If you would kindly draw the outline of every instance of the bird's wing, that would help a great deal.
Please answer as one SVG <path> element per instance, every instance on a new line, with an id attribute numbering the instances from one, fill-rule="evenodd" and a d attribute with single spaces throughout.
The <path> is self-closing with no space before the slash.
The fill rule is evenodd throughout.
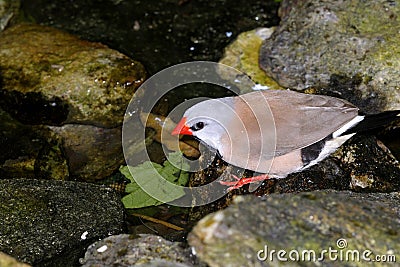
<path id="1" fill-rule="evenodd" d="M 304 94 L 291 91 L 277 91 L 267 90 L 262 93 L 266 98 L 271 109 L 275 124 L 276 132 L 276 146 L 275 155 L 282 155 L 290 152 L 296 149 L 304 148 L 321 140 L 328 136 L 343 126 L 358 115 L 358 108 L 344 100 L 332 97 L 317 95 Z"/>
<path id="2" fill-rule="evenodd" d="M 274 157 L 282 159 L 279 164 L 279 170 L 274 173 L 286 174 L 297 170 L 303 166 L 300 149 L 307 147 L 325 138 L 342 127 L 358 115 L 358 109 L 346 101 L 340 99 L 324 96 L 303 94 L 290 91 L 281 91 L 267 90 L 262 92 L 258 91 L 236 97 L 225 98 L 218 100 L 230 106 L 232 102 L 234 112 L 222 111 L 215 115 L 224 125 L 226 132 L 218 140 L 220 144 L 218 150 L 225 161 L 236 166 L 260 172 L 267 173 Z"/>

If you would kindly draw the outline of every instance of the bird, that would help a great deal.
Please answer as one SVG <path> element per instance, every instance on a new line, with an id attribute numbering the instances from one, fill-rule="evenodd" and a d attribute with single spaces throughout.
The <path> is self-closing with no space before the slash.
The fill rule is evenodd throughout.
<path id="1" fill-rule="evenodd" d="M 193 105 L 186 110 L 179 122 L 171 133 L 173 135 L 188 135 L 194 137 L 211 149 L 216 150 L 222 160 L 232 165 L 258 173 L 257 177 L 239 178 L 233 175 L 234 181 L 219 181 L 224 185 L 229 186 L 228 191 L 242 187 L 243 185 L 272 178 L 284 178 L 291 173 L 300 172 L 318 163 L 335 151 L 344 143 L 357 133 L 380 127 L 399 118 L 400 110 L 385 111 L 377 114 L 363 115 L 356 106 L 345 100 L 331 96 L 307 94 L 289 90 L 260 90 L 241 95 L 206 100 Z"/>

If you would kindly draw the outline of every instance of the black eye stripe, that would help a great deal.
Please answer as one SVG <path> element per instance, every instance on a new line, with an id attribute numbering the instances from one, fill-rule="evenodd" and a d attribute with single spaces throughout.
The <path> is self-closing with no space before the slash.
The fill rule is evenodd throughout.
<path id="1" fill-rule="evenodd" d="M 198 122 L 196 123 L 192 126 L 190 128 L 191 130 L 196 131 L 203 129 L 205 125 L 203 122 Z"/>

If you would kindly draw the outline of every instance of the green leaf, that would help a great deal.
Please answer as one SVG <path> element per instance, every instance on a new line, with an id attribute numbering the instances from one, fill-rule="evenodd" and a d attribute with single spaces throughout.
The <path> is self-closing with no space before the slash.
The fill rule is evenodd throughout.
<path id="1" fill-rule="evenodd" d="M 148 161 L 134 167 L 130 166 L 124 166 L 120 168 L 120 172 L 132 182 L 126 186 L 126 191 L 128 194 L 121 199 L 126 208 L 139 208 L 158 205 L 181 198 L 185 193 L 182 187 L 172 187 L 168 182 L 178 185 L 183 186 L 187 184 L 189 177 L 189 173 L 180 169 L 184 167 L 183 155 L 179 152 L 176 152 L 169 154 L 169 161 L 165 161 L 162 165 Z M 144 188 L 148 189 L 145 191 L 151 191 L 151 194 L 157 196 L 157 199 L 151 196 L 142 189 Z M 139 181 L 140 185 L 137 184 L 135 178 Z M 158 199 L 162 199 L 164 201 L 159 201 Z"/>

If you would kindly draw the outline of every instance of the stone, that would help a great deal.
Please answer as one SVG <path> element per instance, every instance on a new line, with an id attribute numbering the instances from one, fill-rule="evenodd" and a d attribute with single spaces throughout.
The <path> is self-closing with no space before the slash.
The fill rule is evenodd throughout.
<path id="1" fill-rule="evenodd" d="M 68 167 L 68 163 L 63 151 L 63 140 L 58 136 L 53 133 L 46 127 L 38 125 L 34 126 L 23 124 L 14 119 L 7 113 L 0 109 L 0 132 L 0 141 L 3 151 L 0 156 L 0 174 L 2 179 L 13 178 L 38 178 L 60 180 L 64 180 L 69 178 L 70 174 Z"/>
<path id="2" fill-rule="evenodd" d="M 354 81 L 350 93 L 362 100 L 361 110 L 366 113 L 373 113 L 385 110 L 400 109 L 400 90 L 398 89 L 400 64 L 399 38 L 398 31 L 400 24 L 398 17 L 400 13 L 400 3 L 396 1 L 387 1 L 383 0 L 375 1 L 306 1 L 288 0 L 282 2 L 280 14 L 281 22 L 271 37 L 265 40 L 260 51 L 260 65 L 262 69 L 282 86 L 300 90 L 312 87 L 329 87 L 330 92 L 340 97 L 347 90 L 336 90 L 342 82 Z"/>
<path id="3" fill-rule="evenodd" d="M 379 140 L 373 136 L 365 136 L 359 135 L 352 138 L 349 143 L 337 151 L 332 157 L 340 161 L 343 169 L 345 169 L 347 175 L 350 179 L 350 189 L 355 191 L 386 192 L 400 191 L 400 163 L 393 155 L 389 149 Z"/>
<path id="4" fill-rule="evenodd" d="M 0 66 L 2 85 L 0 92 L 1 98 L 0 106 L 19 121 L 29 124 L 61 125 L 72 123 L 87 124 L 105 128 L 112 128 L 120 125 L 127 105 L 136 89 L 144 81 L 146 74 L 142 65 L 126 56 L 99 43 L 90 42 L 81 40 L 74 36 L 53 28 L 31 24 L 19 24 L 6 30 L 1 34 L 0 43 Z"/>
<path id="5" fill-rule="evenodd" d="M 0 252 L 0 266 L 5 267 L 31 267 L 31 265 L 26 264 L 18 262 L 17 260 L 8 255 L 4 253 Z"/>
<path id="6" fill-rule="evenodd" d="M 70 179 L 91 180 L 101 179 L 111 174 L 124 162 L 121 144 L 121 129 L 126 108 L 134 93 L 146 77 L 145 69 L 140 63 L 102 44 L 81 40 L 71 34 L 49 27 L 32 24 L 18 24 L 2 32 L 0 37 L 0 120 L 8 125 L 2 124 L 0 128 L 3 128 L 0 142 L 14 148 L 1 157 L 0 172 L 4 178 L 27 177 L 66 180 Z"/>
<path id="7" fill-rule="evenodd" d="M 88 249 L 84 257 L 81 261 L 84 267 L 96 266 L 100 267 L 115 266 L 176 266 L 180 267 L 199 266 L 206 266 L 203 264 L 199 264 L 191 253 L 190 249 L 179 242 L 171 242 L 159 236 L 153 235 L 141 235 L 137 237 L 125 234 L 108 237 L 91 245 Z"/>
<path id="8" fill-rule="evenodd" d="M 54 126 L 48 126 L 49 130 L 60 139 L 63 140 L 61 147 L 65 156 L 68 160 L 69 173 L 70 179 L 82 179 L 86 181 L 94 181 L 110 175 L 124 163 L 121 140 L 122 131 L 120 127 L 112 128 L 104 128 L 91 125 L 73 124 L 67 124 L 60 127 Z"/>
<path id="9" fill-rule="evenodd" d="M 107 187 L 85 183 L 29 179 L 0 179 L 0 251 L 7 253 L 20 261 L 28 263 L 34 266 L 76 266 L 86 247 L 90 244 L 109 235 L 122 233 L 125 229 L 124 216 L 125 218 L 124 208 L 117 193 Z"/>
<path id="10" fill-rule="evenodd" d="M 239 34 L 233 42 L 225 48 L 223 57 L 219 61 L 219 63 L 232 67 L 244 73 L 251 78 L 251 80 L 259 86 L 261 86 L 265 89 L 284 89 L 280 86 L 260 68 L 258 64 L 259 56 L 259 52 L 262 42 L 270 37 L 274 31 L 275 27 L 270 28 L 260 28 Z M 233 81 L 242 77 L 232 77 L 232 73 L 225 73 L 220 71 L 220 75 L 224 78 L 230 81 Z M 250 88 L 246 86 L 241 87 L 240 84 L 234 84 L 240 87 L 240 93 L 242 94 L 250 92 L 257 88 Z"/>
<path id="11" fill-rule="evenodd" d="M 150 4 L 146 1 L 124 1 L 120 0 L 99 2 L 92 0 L 72 3 L 66 2 L 58 3 L 47 0 L 23 2 L 23 12 L 38 23 L 58 28 L 78 35 L 89 40 L 100 41 L 111 46 L 133 58 L 139 58 L 151 75 L 163 69 L 179 63 L 196 60 L 218 61 L 222 54 L 223 48 L 241 32 L 257 27 L 274 25 L 278 23 L 277 10 L 280 4 L 275 1 L 254 0 L 251 4 L 246 0 L 236 0 L 233 5 L 228 0 L 206 1 L 157 1 Z"/>
<path id="12" fill-rule="evenodd" d="M 20 14 L 20 6 L 21 4 L 19 0 L 0 0 L 0 32 L 2 31 L 11 24 L 15 23 L 18 19 L 18 17 Z"/>
<path id="13" fill-rule="evenodd" d="M 346 191 L 339 192 L 331 191 L 315 191 L 291 194 L 274 194 L 259 198 L 252 196 L 240 196 L 235 199 L 235 203 L 224 210 L 210 214 L 198 222 L 189 235 L 188 240 L 199 259 L 211 266 L 282 266 L 284 262 L 290 266 L 299 266 L 305 264 L 309 266 L 334 266 L 350 264 L 354 266 L 365 266 L 366 261 L 361 258 L 365 250 L 372 261 L 376 255 L 384 255 L 393 262 L 400 253 L 399 234 L 400 197 L 399 193 L 357 193 Z M 328 253 L 322 254 L 324 250 L 337 250 L 334 256 L 347 255 L 355 251 L 354 258 L 358 255 L 360 260 L 346 260 L 343 256 L 341 261 L 330 258 Z M 310 253 L 311 260 L 300 260 L 304 252 L 314 251 L 316 255 Z M 286 258 L 288 262 L 279 261 L 277 254 L 279 250 L 283 250 L 285 254 L 281 253 L 281 257 Z M 296 260 L 296 251 L 300 255 L 297 261 L 292 261 L 289 256 Z M 324 256 L 323 260 L 317 260 L 320 255 Z"/>

